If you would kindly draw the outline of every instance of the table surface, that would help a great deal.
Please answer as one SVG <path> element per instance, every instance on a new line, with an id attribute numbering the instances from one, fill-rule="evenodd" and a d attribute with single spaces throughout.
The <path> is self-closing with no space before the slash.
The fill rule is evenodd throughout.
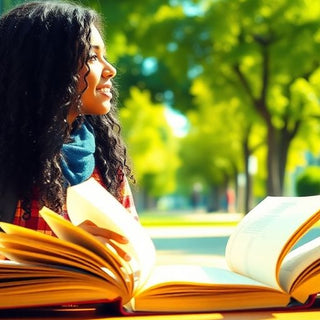
<path id="1" fill-rule="evenodd" d="M 233 311 L 208 313 L 186 314 L 151 315 L 117 316 L 97 313 L 95 309 L 90 308 L 86 309 L 72 310 L 54 310 L 50 309 L 44 310 L 27 310 L 21 311 L 15 310 L 10 312 L 2 310 L 0 313 L 0 319 L 23 319 L 27 320 L 36 319 L 54 319 L 65 320 L 69 319 L 86 320 L 107 320 L 105 319 L 114 320 L 132 319 L 139 320 L 251 320 L 302 320 L 306 319 L 311 320 L 320 320 L 320 306 L 315 308 L 304 310 L 278 311 L 266 310 L 268 311 Z"/>

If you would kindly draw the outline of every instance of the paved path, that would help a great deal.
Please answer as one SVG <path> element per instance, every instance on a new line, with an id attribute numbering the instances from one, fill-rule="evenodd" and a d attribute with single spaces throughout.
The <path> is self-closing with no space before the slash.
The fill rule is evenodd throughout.
<path id="1" fill-rule="evenodd" d="M 225 257 L 225 248 L 229 237 L 235 228 L 235 226 L 223 227 L 167 227 L 163 228 L 149 227 L 147 230 L 154 242 L 157 252 L 157 264 L 174 264 L 178 263 L 187 264 L 194 264 L 207 266 L 226 267 Z M 320 236 L 320 228 L 316 227 L 309 232 L 304 238 L 300 240 L 299 245 L 314 238 Z M 226 219 L 236 219 L 240 220 L 241 216 L 219 215 L 214 214 L 212 219 L 221 219 L 222 221 Z M 199 216 L 194 219 L 202 219 Z"/>
<path id="2" fill-rule="evenodd" d="M 163 228 L 146 228 L 154 242 L 157 252 L 157 264 L 174 264 L 178 263 L 187 264 L 199 264 L 207 266 L 225 266 L 224 254 L 227 241 L 234 227 L 167 227 Z"/>

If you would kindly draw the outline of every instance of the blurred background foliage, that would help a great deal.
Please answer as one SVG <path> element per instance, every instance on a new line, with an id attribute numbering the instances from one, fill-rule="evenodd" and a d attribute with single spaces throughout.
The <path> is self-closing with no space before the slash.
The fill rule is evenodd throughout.
<path id="1" fill-rule="evenodd" d="M 319 104 L 320 84 L 320 2 L 311 0 L 92 0 L 76 0 L 76 2 L 95 9 L 103 15 L 108 58 L 118 69 L 117 81 L 120 93 L 119 112 L 123 127 L 123 132 L 132 161 L 137 183 L 135 190 L 138 209 L 142 211 L 149 208 L 169 209 L 204 209 L 208 211 L 228 210 L 246 212 L 258 201 L 267 195 L 296 195 L 296 179 L 309 165 L 318 166 L 320 151 L 320 108 Z M 4 12 L 22 1 L 16 0 L 0 0 L 0 11 Z"/>

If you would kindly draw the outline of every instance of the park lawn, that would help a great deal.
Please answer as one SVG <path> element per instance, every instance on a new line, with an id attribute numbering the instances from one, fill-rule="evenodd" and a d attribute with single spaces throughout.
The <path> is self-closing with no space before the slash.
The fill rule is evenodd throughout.
<path id="1" fill-rule="evenodd" d="M 239 219 L 229 219 L 228 214 L 225 215 L 226 219 L 223 219 L 223 215 L 215 216 L 215 214 L 207 214 L 198 216 L 197 214 L 183 214 L 179 213 L 165 214 L 161 214 L 149 212 L 147 213 L 143 213 L 139 215 L 140 220 L 141 224 L 145 227 L 188 227 L 201 226 L 206 227 L 215 226 L 213 227 L 235 226 L 239 223 Z"/>
<path id="2" fill-rule="evenodd" d="M 211 227 L 209 226 L 218 227 L 231 227 L 237 225 L 241 219 L 241 217 L 231 217 L 227 214 L 218 214 L 218 218 L 214 213 L 203 214 L 198 217 L 197 213 L 191 214 L 185 214 L 177 213 L 165 214 L 154 212 L 148 212 L 146 213 L 139 214 L 140 223 L 145 227 L 202 227 Z M 313 226 L 320 229 L 320 220 Z"/>

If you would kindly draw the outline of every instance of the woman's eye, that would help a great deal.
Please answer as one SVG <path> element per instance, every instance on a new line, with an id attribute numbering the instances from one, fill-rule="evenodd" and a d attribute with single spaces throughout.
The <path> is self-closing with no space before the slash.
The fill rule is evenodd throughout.
<path id="1" fill-rule="evenodd" d="M 89 56 L 89 61 L 94 61 L 98 60 L 98 56 L 95 54 L 93 54 Z"/>

